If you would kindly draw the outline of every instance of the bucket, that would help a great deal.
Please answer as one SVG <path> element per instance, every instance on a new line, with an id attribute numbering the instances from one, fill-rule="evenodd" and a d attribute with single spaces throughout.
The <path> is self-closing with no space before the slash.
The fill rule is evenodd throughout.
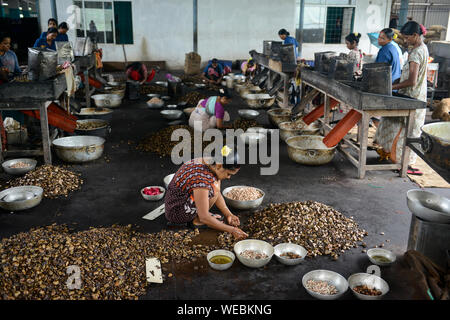
<path id="1" fill-rule="evenodd" d="M 226 79 L 226 84 L 227 88 L 232 89 L 234 86 L 234 77 L 230 76 Z"/>
<path id="2" fill-rule="evenodd" d="M 179 97 L 184 95 L 183 89 L 182 82 L 180 82 L 168 81 L 168 95 L 171 97 Z"/>
<path id="3" fill-rule="evenodd" d="M 412 217 L 408 242 L 408 250 L 416 250 L 429 258 L 438 265 L 445 268 L 447 263 L 447 251 L 450 245 L 450 224 L 445 224 L 429 222 L 420 219 L 416 215 L 412 214 Z"/>

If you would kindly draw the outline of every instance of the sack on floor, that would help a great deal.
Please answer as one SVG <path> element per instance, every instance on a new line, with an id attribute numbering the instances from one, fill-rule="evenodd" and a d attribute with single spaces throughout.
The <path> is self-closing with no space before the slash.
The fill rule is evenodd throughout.
<path id="1" fill-rule="evenodd" d="M 185 75 L 195 75 L 200 73 L 201 71 L 200 67 L 201 65 L 201 56 L 194 52 L 190 52 L 185 55 L 185 62 L 184 71 Z"/>

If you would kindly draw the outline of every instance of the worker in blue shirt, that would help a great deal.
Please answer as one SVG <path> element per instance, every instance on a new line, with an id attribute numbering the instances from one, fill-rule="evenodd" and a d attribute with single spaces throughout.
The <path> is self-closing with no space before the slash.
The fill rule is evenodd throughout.
<path id="1" fill-rule="evenodd" d="M 224 71 L 222 66 L 216 58 L 215 58 L 211 60 L 211 61 L 206 67 L 203 72 L 202 76 L 205 81 L 215 84 L 220 84 L 224 75 Z"/>
<path id="2" fill-rule="evenodd" d="M 60 41 L 61 42 L 67 42 L 69 41 L 67 33 L 69 29 L 69 27 L 67 23 L 66 22 L 62 22 L 58 27 L 58 35 L 55 40 L 56 42 Z"/>
<path id="3" fill-rule="evenodd" d="M 376 60 L 377 63 L 381 63 L 384 62 L 390 64 L 392 68 L 392 83 L 401 77 L 401 67 L 400 56 L 397 48 L 393 45 L 392 41 L 395 35 L 394 31 L 389 28 L 384 28 L 380 33 L 378 39 L 378 45 L 382 46 L 378 53 Z"/>
<path id="4" fill-rule="evenodd" d="M 283 40 L 283 43 L 284 45 L 289 44 L 293 44 L 294 46 L 295 58 L 297 61 L 298 55 L 298 45 L 299 45 L 296 39 L 290 36 L 290 33 L 285 29 L 280 29 L 278 33 L 279 37 Z"/>
<path id="5" fill-rule="evenodd" d="M 57 30 L 58 26 L 58 23 L 56 19 L 52 18 L 51 18 L 48 20 L 48 24 L 47 29 L 52 28 L 56 28 Z M 47 31 L 44 32 L 43 31 L 40 37 L 41 38 L 46 39 L 47 33 Z"/>
<path id="6" fill-rule="evenodd" d="M 56 42 L 60 41 L 61 42 L 67 42 L 69 41 L 67 33 L 69 29 L 69 27 L 67 23 L 65 22 L 63 22 L 57 27 L 58 31 L 58 35 L 55 40 Z M 41 38 L 46 39 L 47 35 L 47 32 L 43 32 L 41 35 Z"/>
<path id="7" fill-rule="evenodd" d="M 37 39 L 34 45 L 35 48 L 39 48 L 44 49 L 44 48 L 51 49 L 56 51 L 56 49 L 55 40 L 58 35 L 58 30 L 55 28 L 49 28 L 47 32 L 46 38 L 41 38 Z"/>

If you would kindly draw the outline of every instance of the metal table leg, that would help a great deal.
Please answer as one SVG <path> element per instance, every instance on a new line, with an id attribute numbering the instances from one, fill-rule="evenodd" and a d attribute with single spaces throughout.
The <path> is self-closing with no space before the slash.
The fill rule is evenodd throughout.
<path id="1" fill-rule="evenodd" d="M 46 103 L 41 103 L 40 108 L 40 119 L 42 135 L 42 140 L 44 156 L 44 160 L 46 164 L 52 164 L 52 157 L 51 152 L 50 139 L 48 121 L 48 116 L 47 112 Z"/>
<path id="2" fill-rule="evenodd" d="M 360 146 L 359 155 L 359 162 L 358 173 L 359 179 L 364 179 L 366 173 L 367 151 L 368 142 L 369 120 L 369 116 L 366 112 L 362 112 L 362 117 L 358 125 L 358 138 Z"/>
<path id="3" fill-rule="evenodd" d="M 400 176 L 402 177 L 406 177 L 408 168 L 411 149 L 407 146 L 407 137 L 412 137 L 414 123 L 415 121 L 415 115 L 416 111 L 416 109 L 409 110 L 409 115 L 406 119 L 406 127 L 405 138 L 403 144 L 403 151 L 402 155 L 401 164 Z"/>
<path id="4" fill-rule="evenodd" d="M 89 77 L 89 72 L 87 69 L 85 72 L 84 70 L 85 86 L 85 90 L 86 104 L 86 108 L 90 108 L 90 94 Z"/>

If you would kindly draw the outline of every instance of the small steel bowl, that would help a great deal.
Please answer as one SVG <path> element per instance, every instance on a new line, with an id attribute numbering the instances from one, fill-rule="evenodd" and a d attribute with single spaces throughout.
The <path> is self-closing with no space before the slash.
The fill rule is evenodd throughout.
<path id="1" fill-rule="evenodd" d="M 235 209 L 244 210 L 249 210 L 254 209 L 258 207 L 262 204 L 265 194 L 261 189 L 257 188 L 254 189 L 256 189 L 262 193 L 262 197 L 258 198 L 260 199 L 244 201 L 234 200 L 227 197 L 228 192 L 235 188 L 239 188 L 248 187 L 246 186 L 233 186 L 231 187 L 225 188 L 222 193 L 227 205 Z"/>
<path id="2" fill-rule="evenodd" d="M 272 245 L 267 242 L 259 240 L 252 239 L 243 240 L 238 242 L 234 245 L 234 251 L 239 261 L 246 266 L 252 268 L 259 268 L 264 266 L 269 263 L 274 253 L 274 249 Z M 249 259 L 241 256 L 241 253 L 246 250 L 253 250 L 261 252 L 266 254 L 269 258 L 261 259 Z"/>
<path id="3" fill-rule="evenodd" d="M 117 82 L 107 82 L 108 85 L 111 86 L 116 87 L 114 86 L 119 86 L 123 83 Z"/>
<path id="4" fill-rule="evenodd" d="M 306 291 L 312 296 L 318 299 L 323 300 L 334 300 L 339 298 L 347 291 L 348 287 L 348 282 L 344 277 L 337 273 L 332 271 L 326 270 L 315 270 L 309 272 L 303 276 L 302 280 L 302 284 Z M 326 281 L 330 284 L 336 287 L 338 293 L 333 295 L 324 295 L 307 289 L 306 284 L 308 280 Z"/>
<path id="5" fill-rule="evenodd" d="M 156 82 L 155 83 L 155 84 L 163 87 L 168 87 L 168 83 L 165 81 L 158 81 Z"/>
<path id="6" fill-rule="evenodd" d="M 277 260 L 281 263 L 287 265 L 296 265 L 300 264 L 304 260 L 307 255 L 307 250 L 303 247 L 299 245 L 291 243 L 281 243 L 283 244 L 279 244 L 274 247 L 274 253 Z M 289 259 L 281 256 L 281 254 L 285 253 L 287 252 L 291 252 L 297 254 L 301 256 L 301 258 L 295 259 Z"/>
<path id="7" fill-rule="evenodd" d="M 150 98 L 155 98 L 153 97 L 159 98 L 162 96 L 159 94 L 154 93 L 152 94 L 148 94 L 146 95 Z"/>
<path id="8" fill-rule="evenodd" d="M 183 112 L 188 116 L 190 116 L 193 111 L 194 111 L 195 107 L 190 107 L 192 108 L 187 108 L 183 109 Z"/>
<path id="9" fill-rule="evenodd" d="M 178 105 L 178 106 L 183 107 L 187 105 L 187 102 L 185 101 L 181 101 L 183 102 L 179 102 Z"/>
<path id="10" fill-rule="evenodd" d="M 267 137 L 267 134 L 261 133 L 246 132 L 238 136 L 245 144 L 250 145 L 258 144 L 260 141 L 264 141 Z"/>
<path id="11" fill-rule="evenodd" d="M 242 109 L 244 110 L 239 110 L 238 113 L 240 117 L 246 120 L 253 120 L 257 118 L 260 114 L 258 111 L 254 110 L 246 109 Z"/>
<path id="12" fill-rule="evenodd" d="M 162 108 L 164 105 L 164 101 L 161 103 L 156 103 L 158 104 L 152 103 L 147 102 L 147 105 L 149 108 L 158 109 Z"/>
<path id="13" fill-rule="evenodd" d="M 172 98 L 169 96 L 162 96 L 161 99 L 165 101 L 168 101 Z"/>
<path id="14" fill-rule="evenodd" d="M 216 270 L 223 271 L 229 269 L 233 264 L 235 260 L 235 256 L 233 252 L 226 250 L 215 250 L 210 252 L 209 252 L 207 256 L 207 260 L 210 267 Z M 219 255 L 223 255 L 231 258 L 232 262 L 225 264 L 216 264 L 210 261 L 210 259 Z"/>
<path id="15" fill-rule="evenodd" d="M 37 161 L 33 159 L 23 158 L 19 159 L 14 159 L 6 161 L 2 163 L 3 170 L 8 174 L 13 175 L 21 175 L 25 174 L 30 171 L 35 169 L 36 165 L 37 165 Z M 19 162 L 26 163 L 30 166 L 23 168 L 11 168 L 11 166 Z"/>
<path id="16" fill-rule="evenodd" d="M 373 264 L 381 266 L 389 266 L 393 264 L 396 260 L 396 255 L 392 252 L 388 250 L 379 248 L 372 248 L 367 251 L 367 255 L 369 259 Z M 381 256 L 385 257 L 391 261 L 392 262 L 386 263 L 380 262 L 374 259 L 373 260 L 373 256 Z"/>
<path id="17" fill-rule="evenodd" d="M 141 194 L 144 199 L 150 201 L 158 201 L 162 199 L 164 197 L 165 193 L 165 188 L 164 188 L 160 186 L 149 186 L 141 189 Z M 159 189 L 162 193 L 158 195 L 148 195 L 144 194 L 144 189 L 146 189 L 147 188 L 159 188 Z"/>
<path id="18" fill-rule="evenodd" d="M 248 128 L 246 132 L 249 133 L 261 133 L 266 135 L 270 132 L 269 129 L 268 129 L 261 127 L 250 127 L 252 128 Z"/>
<path id="19" fill-rule="evenodd" d="M 383 298 L 389 291 L 389 286 L 387 282 L 380 277 L 366 273 L 359 273 L 351 275 L 348 279 L 348 283 L 350 288 L 353 293 L 358 299 L 365 300 L 379 300 Z M 378 296 L 372 296 L 361 294 L 352 289 L 360 285 L 367 285 L 367 286 L 381 291 L 383 293 Z"/>
<path id="20" fill-rule="evenodd" d="M 176 120 L 182 117 L 183 113 L 183 111 L 179 110 L 164 110 L 159 113 L 163 116 L 162 117 L 168 120 Z"/>
<path id="21" fill-rule="evenodd" d="M 175 174 L 176 173 L 168 175 L 163 179 L 166 189 L 168 189 L 168 187 L 173 178 Z"/>
<path id="22" fill-rule="evenodd" d="M 411 212 L 419 218 L 425 221 L 437 223 L 442 223 L 446 224 L 450 223 L 450 199 L 430 192 L 416 189 L 407 191 L 407 205 Z"/>
<path id="23" fill-rule="evenodd" d="M 4 190 L 0 193 L 0 207 L 6 210 L 11 212 L 24 210 L 33 208 L 41 203 L 43 196 L 43 188 L 36 186 L 22 186 L 20 187 L 15 187 Z"/>
<path id="24" fill-rule="evenodd" d="M 167 108 L 174 109 L 175 109 L 179 106 L 175 105 L 167 105 Z"/>

